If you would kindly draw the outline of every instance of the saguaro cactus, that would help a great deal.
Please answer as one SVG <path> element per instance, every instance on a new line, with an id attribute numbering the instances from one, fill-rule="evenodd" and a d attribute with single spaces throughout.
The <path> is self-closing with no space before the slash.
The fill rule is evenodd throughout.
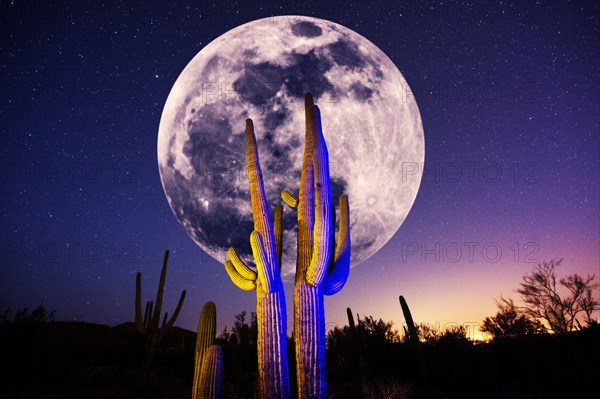
<path id="1" fill-rule="evenodd" d="M 426 380 L 427 373 L 425 360 L 421 348 L 421 342 L 409 308 L 405 299 L 403 296 L 399 296 L 399 300 L 408 329 L 408 336 L 409 340 L 417 366 L 419 373 L 420 378 L 424 381 Z"/>
<path id="2" fill-rule="evenodd" d="M 222 348 L 217 345 L 212 345 L 206 349 L 204 356 L 197 391 L 194 392 L 194 398 L 203 399 L 217 399 L 221 397 L 223 369 L 223 357 Z"/>
<path id="3" fill-rule="evenodd" d="M 135 316 L 135 321 L 136 327 L 139 333 L 146 336 L 146 340 L 144 356 L 144 371 L 149 370 L 153 359 L 155 348 L 162 334 L 172 326 L 176 320 L 181 309 L 186 294 L 186 290 L 182 291 L 179 301 L 171 318 L 167 320 L 168 313 L 165 312 L 162 325 L 159 325 L 161 314 L 162 302 L 164 290 L 169 252 L 168 249 L 165 253 L 159 283 L 158 290 L 154 307 L 151 300 L 146 305 L 145 317 L 142 319 L 141 278 L 141 274 L 139 271 L 136 276 Z"/>
<path id="4" fill-rule="evenodd" d="M 333 295 L 343 288 L 348 278 L 350 266 L 350 239 L 348 198 L 344 195 L 340 196 L 340 224 L 336 248 L 334 236 L 335 224 L 335 208 L 332 204 L 328 153 L 321 126 L 320 111 L 314 103 L 311 94 L 306 94 L 305 99 L 305 114 L 306 120 L 305 143 L 298 201 L 287 191 L 282 192 L 282 198 L 289 206 L 298 208 L 297 263 L 294 296 L 294 323 L 298 394 L 298 398 L 327 398 L 327 389 L 325 355 L 325 332 L 324 295 Z"/>
<path id="5" fill-rule="evenodd" d="M 193 386 L 192 395 L 192 399 L 204 399 L 205 387 L 201 387 L 201 378 L 203 367 L 203 362 L 207 350 L 214 342 L 216 331 L 216 305 L 212 302 L 208 302 L 204 304 L 200 317 L 198 325 L 195 352 L 195 365 Z M 209 389 L 209 392 L 216 392 L 216 389 Z M 204 382 L 206 386 L 211 379 Z M 220 392 L 220 387 L 218 391 Z"/>
<path id="6" fill-rule="evenodd" d="M 288 398 L 290 393 L 289 388 L 289 376 L 287 359 L 286 314 L 285 297 L 280 273 L 281 245 L 281 207 L 277 208 L 274 227 L 270 220 L 252 120 L 246 119 L 246 154 L 250 188 L 252 210 L 254 222 L 254 230 L 250 235 L 250 242 L 256 267 L 256 272 L 248 267 L 233 248 L 228 249 L 229 260 L 225 262 L 225 268 L 233 283 L 243 290 L 255 290 L 257 303 L 258 344 L 257 342 L 260 395 L 265 398 Z"/>
<path id="7" fill-rule="evenodd" d="M 350 330 L 354 330 L 355 328 L 355 322 L 353 316 L 352 310 L 348 307 L 347 310 L 347 314 L 349 325 Z"/>

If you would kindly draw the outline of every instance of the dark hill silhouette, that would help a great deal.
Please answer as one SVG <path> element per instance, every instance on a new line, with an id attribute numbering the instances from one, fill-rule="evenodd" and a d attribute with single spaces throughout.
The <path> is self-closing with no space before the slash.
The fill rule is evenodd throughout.
<path id="1" fill-rule="evenodd" d="M 596 325 L 580 331 L 562 334 L 546 334 L 505 339 L 487 343 L 474 344 L 468 341 L 447 339 L 425 344 L 423 348 L 430 378 L 427 386 L 420 385 L 416 379 L 414 360 L 404 342 L 394 342 L 385 345 L 376 338 L 362 337 L 362 345 L 354 346 L 352 335 L 338 337 L 337 347 L 328 349 L 328 375 L 330 382 L 330 395 L 337 399 L 400 398 L 526 398 L 579 397 L 596 382 L 597 365 L 600 361 L 600 326 Z M 142 371 L 145 337 L 138 334 L 133 323 L 124 323 L 113 327 L 85 322 L 45 322 L 41 323 L 0 323 L 0 379 L 0 398 L 21 399 L 138 399 L 186 399 L 190 397 L 193 377 L 195 333 L 175 326 L 164 335 L 157 348 L 155 364 L 147 374 Z M 226 362 L 224 398 L 252 398 L 252 387 L 256 377 L 256 354 L 246 353 L 244 348 L 253 346 L 251 341 L 242 347 L 235 337 L 218 341 L 224 348 Z M 340 369 L 344 365 L 354 365 L 351 369 Z M 396 391 L 396 397 L 385 394 Z"/>
<path id="2" fill-rule="evenodd" d="M 175 326 L 160 341 L 156 367 L 144 375 L 142 371 L 144 337 L 138 334 L 134 323 L 125 323 L 112 327 L 94 323 L 60 321 L 56 322 L 25 324 L 0 324 L 2 360 L 2 377 L 4 381 L 0 386 L 0 398 L 87 398 L 149 398 L 166 399 L 187 398 L 191 395 L 189 388 L 193 370 L 193 351 L 196 333 Z"/>

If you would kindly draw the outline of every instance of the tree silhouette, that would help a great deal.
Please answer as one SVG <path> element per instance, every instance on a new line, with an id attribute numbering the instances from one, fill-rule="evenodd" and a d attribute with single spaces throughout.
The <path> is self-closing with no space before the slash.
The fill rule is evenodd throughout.
<path id="1" fill-rule="evenodd" d="M 398 332 L 394 330 L 392 322 L 385 322 L 381 319 L 376 320 L 371 315 L 363 318 L 359 317 L 354 328 L 347 326 L 341 328 L 336 327 L 329 331 L 327 337 L 328 361 L 331 372 L 331 377 L 339 379 L 353 380 L 360 379 L 364 381 L 383 374 L 392 372 L 398 365 L 398 355 L 397 351 L 400 338 Z"/>
<path id="2" fill-rule="evenodd" d="M 421 323 L 416 325 L 417 332 L 420 339 L 425 342 L 435 342 L 440 339 L 443 331 L 435 326 L 431 324 Z M 403 341 L 408 341 L 408 334 L 403 334 Z"/>
<path id="3" fill-rule="evenodd" d="M 27 307 L 18 309 L 12 317 L 11 314 L 12 312 L 10 308 L 6 308 L 0 315 L 0 324 L 8 324 L 12 323 L 17 324 L 31 324 L 55 321 L 55 310 L 48 312 L 44 305 L 41 304 L 31 311 Z"/>
<path id="4" fill-rule="evenodd" d="M 462 325 L 450 325 L 444 329 L 437 341 L 439 343 L 469 344 L 468 331 L 466 326 Z"/>
<path id="5" fill-rule="evenodd" d="M 572 274 L 557 280 L 555 268 L 561 264 L 562 259 L 554 259 L 537 264 L 532 273 L 524 276 L 520 287 L 517 291 L 525 304 L 525 311 L 529 316 L 539 320 L 545 321 L 553 332 L 559 333 L 572 331 L 579 324 L 578 315 L 583 314 L 583 321 L 588 325 L 593 324 L 592 312 L 600 309 L 600 302 L 593 298 L 592 289 L 599 287 L 594 275 L 581 276 L 577 274 Z M 567 292 L 566 296 L 559 293 L 561 286 L 563 292 Z"/>
<path id="6" fill-rule="evenodd" d="M 494 316 L 485 318 L 480 329 L 482 332 L 490 334 L 494 339 L 520 336 L 545 332 L 546 329 L 539 320 L 530 318 L 527 314 L 519 311 L 511 298 L 501 298 L 495 302 L 499 309 L 498 313 Z"/>
<path id="7" fill-rule="evenodd" d="M 234 325 L 232 328 L 232 332 L 236 335 L 240 345 L 248 346 L 257 342 L 258 329 L 256 319 L 256 314 L 253 312 L 251 312 L 250 317 L 249 324 L 246 323 L 247 312 L 244 310 L 236 315 Z"/>

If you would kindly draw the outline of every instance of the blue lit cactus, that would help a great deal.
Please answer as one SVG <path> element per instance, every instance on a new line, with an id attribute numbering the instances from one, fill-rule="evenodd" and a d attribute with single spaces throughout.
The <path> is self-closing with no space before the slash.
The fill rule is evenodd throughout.
<path id="1" fill-rule="evenodd" d="M 326 346 L 324 304 L 324 295 L 333 295 L 342 289 L 348 278 L 350 267 L 350 239 L 348 198 L 344 195 L 340 196 L 340 225 L 338 235 L 337 246 L 334 238 L 335 224 L 335 208 L 332 204 L 328 152 L 322 131 L 319 107 L 313 104 L 312 96 L 308 93 L 305 97 L 306 135 L 298 200 L 290 193 L 284 190 L 281 197 L 289 206 L 298 208 L 297 263 L 294 296 L 294 332 L 296 355 L 298 398 L 327 398 L 327 386 L 325 356 Z"/>

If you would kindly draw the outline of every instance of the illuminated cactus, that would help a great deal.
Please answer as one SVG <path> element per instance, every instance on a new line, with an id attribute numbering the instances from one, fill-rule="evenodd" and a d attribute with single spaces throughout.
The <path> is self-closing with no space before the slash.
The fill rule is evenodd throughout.
<path id="1" fill-rule="evenodd" d="M 288 398 L 290 394 L 286 334 L 287 323 L 285 297 L 280 272 L 282 246 L 281 205 L 276 211 L 274 227 L 269 218 L 269 214 L 252 120 L 246 119 L 246 154 L 250 188 L 252 210 L 254 222 L 254 230 L 249 237 L 256 268 L 256 272 L 248 267 L 233 248 L 229 248 L 228 253 L 229 260 L 225 262 L 225 268 L 233 283 L 243 290 L 256 290 L 256 308 L 258 331 L 257 354 L 258 352 L 259 390 L 260 396 L 264 398 Z"/>
<path id="2" fill-rule="evenodd" d="M 208 302 L 204 304 L 198 324 L 195 352 L 195 362 L 194 377 L 192 395 L 192 399 L 204 399 L 207 386 L 202 386 L 201 380 L 202 381 L 203 362 L 207 349 L 214 343 L 216 331 L 216 305 L 212 302 Z M 211 380 L 204 381 L 205 385 Z M 214 389 L 209 391 L 213 393 Z"/>
<path id="3" fill-rule="evenodd" d="M 194 391 L 194 398 L 201 399 L 217 399 L 221 397 L 223 369 L 223 355 L 222 348 L 217 345 L 211 345 L 205 352 L 202 364 L 198 387 Z"/>
<path id="4" fill-rule="evenodd" d="M 426 365 L 424 357 L 421 348 L 421 344 L 418 332 L 414 323 L 410 310 L 404 297 L 399 295 L 399 300 L 408 329 L 408 336 L 411 348 L 417 364 L 420 377 L 424 382 L 426 378 L 427 374 Z M 406 333 L 406 327 L 405 330 Z"/>
<path id="5" fill-rule="evenodd" d="M 141 274 L 139 271 L 136 276 L 135 316 L 135 321 L 136 327 L 139 333 L 146 336 L 146 340 L 144 356 L 144 371 L 148 371 L 151 366 L 154 354 L 155 348 L 162 334 L 167 330 L 172 327 L 177 318 L 180 311 L 186 294 L 186 290 L 183 290 L 176 308 L 171 318 L 167 321 L 168 313 L 165 312 L 161 327 L 159 327 L 166 274 L 169 253 L 168 249 L 165 253 L 161 272 L 156 300 L 154 307 L 152 300 L 146 303 L 145 318 L 142 318 L 141 281 Z"/>
<path id="6" fill-rule="evenodd" d="M 325 355 L 326 348 L 324 305 L 324 295 L 333 295 L 342 289 L 348 278 L 350 267 L 349 201 L 345 195 L 340 196 L 340 225 L 336 247 L 334 236 L 335 224 L 335 208 L 332 204 L 328 153 L 321 126 L 320 111 L 314 103 L 311 94 L 306 94 L 305 100 L 306 134 L 298 200 L 287 191 L 282 192 L 282 200 L 291 207 L 297 207 L 298 214 L 297 261 L 294 296 L 294 325 L 298 394 L 298 398 L 327 398 L 327 389 Z"/>

